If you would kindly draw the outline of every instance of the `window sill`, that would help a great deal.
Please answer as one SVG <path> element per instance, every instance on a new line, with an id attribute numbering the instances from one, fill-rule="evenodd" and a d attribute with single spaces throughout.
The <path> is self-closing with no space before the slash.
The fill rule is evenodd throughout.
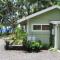
<path id="1" fill-rule="evenodd" d="M 49 30 L 31 30 L 34 32 L 49 32 Z"/>

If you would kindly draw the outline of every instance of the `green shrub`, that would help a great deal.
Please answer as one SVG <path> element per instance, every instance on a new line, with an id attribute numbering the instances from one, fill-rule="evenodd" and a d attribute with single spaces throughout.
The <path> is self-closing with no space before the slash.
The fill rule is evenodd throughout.
<path id="1" fill-rule="evenodd" d="M 11 34 L 10 38 L 11 37 L 10 40 L 13 40 L 13 42 L 11 43 L 12 45 L 15 44 L 15 45 L 19 45 L 22 44 L 24 38 L 25 39 L 26 35 L 27 35 L 26 32 L 25 32 L 20 28 L 19 27 L 16 27 L 15 32 Z M 24 41 L 25 41 L 25 40 Z"/>
<path id="2" fill-rule="evenodd" d="M 41 41 L 30 41 L 24 40 L 24 43 L 23 44 L 25 48 L 29 51 L 39 51 L 41 47 Z"/>
<path id="3" fill-rule="evenodd" d="M 26 31 L 25 33 L 21 28 L 17 27 L 16 28 L 15 33 L 15 37 L 18 39 L 24 40 L 22 39 L 25 38 L 27 34 L 26 35 Z"/>
<path id="4" fill-rule="evenodd" d="M 10 38 L 13 40 L 16 40 L 16 38 L 14 37 Z"/>
<path id="5" fill-rule="evenodd" d="M 23 42 L 21 43 L 23 43 L 23 47 L 26 47 L 27 43 L 27 38 L 25 38 L 27 37 L 23 38 Z"/>

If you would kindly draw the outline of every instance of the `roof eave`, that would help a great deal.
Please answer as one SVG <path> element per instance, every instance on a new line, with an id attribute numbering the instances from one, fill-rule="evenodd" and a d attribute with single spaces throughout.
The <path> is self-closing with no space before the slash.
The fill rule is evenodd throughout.
<path id="1" fill-rule="evenodd" d="M 20 23 L 24 21 L 34 17 L 44 13 L 54 9 L 56 8 L 60 9 L 60 6 L 54 5 L 54 6 L 47 8 L 41 11 L 37 12 L 33 14 L 23 18 L 19 20 L 18 19 L 18 23 Z"/>

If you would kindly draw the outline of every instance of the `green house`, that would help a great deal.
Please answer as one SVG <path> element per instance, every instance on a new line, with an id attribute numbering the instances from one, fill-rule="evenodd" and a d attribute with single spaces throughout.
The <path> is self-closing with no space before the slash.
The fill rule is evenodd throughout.
<path id="1" fill-rule="evenodd" d="M 24 29 L 24 32 L 25 30 L 28 34 L 27 39 L 30 40 L 40 40 L 44 43 L 45 43 L 49 44 L 50 36 L 50 32 L 51 34 L 52 32 L 52 34 L 54 37 L 54 41 L 51 42 L 54 42 L 54 47 L 60 49 L 60 6 L 55 5 L 50 7 L 49 7 L 43 10 L 37 12 L 33 14 L 23 18 L 19 20 L 18 19 L 18 24 L 19 22 Z M 51 32 L 50 31 L 49 29 L 50 23 L 53 24 L 53 29 L 52 27 Z"/>

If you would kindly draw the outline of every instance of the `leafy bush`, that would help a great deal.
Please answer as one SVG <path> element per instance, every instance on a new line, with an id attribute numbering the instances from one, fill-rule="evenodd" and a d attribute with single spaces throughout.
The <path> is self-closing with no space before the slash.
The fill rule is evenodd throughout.
<path id="1" fill-rule="evenodd" d="M 11 37 L 12 35 L 11 40 L 12 40 L 14 41 L 10 44 L 18 45 L 22 44 L 23 39 L 26 37 L 26 32 L 24 32 L 21 28 L 17 27 L 16 26 L 15 33 L 12 34 Z"/>
<path id="2" fill-rule="evenodd" d="M 36 41 L 32 41 L 31 43 L 31 47 L 33 51 L 34 50 L 38 51 L 40 49 L 41 45 L 40 43 Z"/>
<path id="3" fill-rule="evenodd" d="M 25 38 L 27 37 L 23 38 L 23 43 L 22 41 L 23 47 L 25 47 L 27 42 L 27 38 Z"/>
<path id="4" fill-rule="evenodd" d="M 41 47 L 41 41 L 30 41 L 24 40 L 24 43 L 23 44 L 25 48 L 29 51 L 39 51 Z"/>
<path id="5" fill-rule="evenodd" d="M 17 27 L 16 28 L 15 32 L 15 36 L 17 39 L 21 39 L 21 40 L 26 37 L 26 32 L 24 32 L 21 28 Z"/>

